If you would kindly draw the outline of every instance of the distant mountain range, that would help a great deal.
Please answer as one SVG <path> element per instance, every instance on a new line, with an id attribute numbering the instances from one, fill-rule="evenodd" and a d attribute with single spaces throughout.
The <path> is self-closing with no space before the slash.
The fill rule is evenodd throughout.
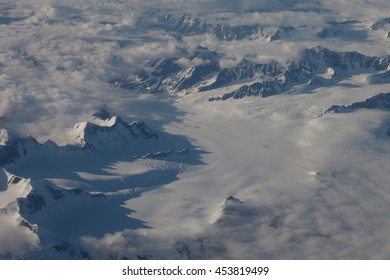
<path id="1" fill-rule="evenodd" d="M 265 97 L 288 92 L 295 86 L 300 85 L 304 86 L 303 92 L 312 90 L 323 86 L 334 85 L 346 78 L 359 73 L 369 74 L 367 82 L 372 84 L 387 83 L 388 77 L 389 57 L 379 57 L 367 56 L 357 52 L 337 52 L 320 46 L 303 50 L 298 57 L 291 58 L 285 63 L 274 61 L 261 64 L 243 60 L 235 66 L 228 68 L 223 68 L 219 65 L 224 56 L 200 47 L 191 55 L 182 50 L 181 56 L 157 59 L 148 62 L 142 71 L 134 73 L 113 82 L 114 86 L 141 92 L 158 93 L 175 93 L 192 89 L 201 92 L 227 87 L 236 84 L 245 84 L 238 89 L 219 96 L 210 97 L 209 101 L 225 100 L 230 98 L 239 99 L 248 96 L 258 96 Z M 184 56 L 189 62 L 198 59 L 198 65 L 185 66 L 179 63 Z"/>
<path id="2" fill-rule="evenodd" d="M 219 24 L 209 23 L 198 16 L 194 16 L 190 14 L 182 14 L 168 13 L 162 10 L 157 9 L 146 12 L 142 18 L 138 21 L 138 25 L 143 26 L 147 26 L 154 29 L 162 29 L 169 32 L 173 32 L 176 36 L 178 35 L 213 34 L 219 39 L 228 41 L 245 39 L 254 40 L 259 40 L 272 41 L 287 37 L 297 28 L 293 26 L 275 26 L 267 24 L 240 25 L 236 26 L 227 24 Z"/>

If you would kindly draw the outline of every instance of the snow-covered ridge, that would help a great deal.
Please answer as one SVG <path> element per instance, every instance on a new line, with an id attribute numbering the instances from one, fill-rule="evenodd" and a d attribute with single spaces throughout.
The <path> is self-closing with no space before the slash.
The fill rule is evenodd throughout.
<path id="1" fill-rule="evenodd" d="M 17 176 L 6 171 L 5 169 L 1 168 L 0 171 L 0 192 L 4 192 L 0 197 L 0 208 L 3 208 L 12 203 L 16 201 L 16 199 L 21 197 L 25 197 L 29 194 L 32 189 L 30 182 L 30 180 L 21 178 Z"/>
<path id="2" fill-rule="evenodd" d="M 30 136 L 24 138 L 22 137 L 14 137 L 10 136 L 7 140 L 0 144 L 0 166 L 14 161 L 21 157 L 26 156 L 31 152 L 35 152 L 39 150 L 45 153 L 49 150 L 59 147 L 55 143 L 49 140 L 41 145 L 34 137 Z"/>
<path id="3" fill-rule="evenodd" d="M 365 73 L 370 75 L 366 82 L 373 83 L 387 83 L 388 77 L 387 71 L 389 64 L 389 58 L 369 56 L 356 52 L 337 52 L 318 46 L 313 48 L 305 49 L 296 57 L 290 58 L 285 64 L 272 60 L 267 63 L 254 63 L 244 59 L 234 67 L 223 68 L 219 65 L 224 56 L 203 48 L 198 50 L 193 54 L 181 53 L 176 57 L 161 58 L 148 62 L 143 70 L 129 75 L 113 82 L 115 86 L 131 90 L 149 93 L 175 93 L 181 91 L 195 90 L 201 92 L 222 88 L 232 85 L 242 83 L 246 84 L 238 89 L 220 96 L 211 97 L 209 101 L 224 100 L 231 98 L 238 99 L 248 96 L 260 96 L 265 97 L 289 91 L 293 86 L 304 85 L 311 89 L 334 84 L 352 75 Z M 200 63 L 196 65 L 184 66 L 177 62 L 184 58 L 190 61 L 196 58 L 201 58 Z"/>
<path id="4" fill-rule="evenodd" d="M 344 106 L 346 105 L 334 105 L 329 108 L 325 113 L 332 113 L 330 112 L 339 113 L 344 113 L 353 112 L 360 109 L 378 110 L 382 110 L 386 111 L 390 110 L 390 93 L 381 93 L 377 95 L 376 95 L 365 100 L 360 102 L 356 102 L 350 105 Z"/>
<path id="5" fill-rule="evenodd" d="M 168 31 L 184 35 L 205 34 L 207 33 L 215 35 L 218 39 L 227 41 L 247 39 L 257 40 L 274 41 L 289 36 L 290 33 L 296 29 L 292 26 L 275 26 L 267 24 L 259 24 L 236 26 L 225 24 L 211 24 L 197 16 L 194 16 L 190 14 L 181 14 L 167 13 L 161 10 L 151 10 L 146 13 L 139 22 L 139 24 L 146 25 L 155 28 L 159 28 Z"/>
<path id="6" fill-rule="evenodd" d="M 207 77 L 220 70 L 219 62 L 222 57 L 220 54 L 202 47 L 198 47 L 194 53 L 189 53 L 185 50 L 179 50 L 178 55 L 173 57 L 161 58 L 154 59 L 146 63 L 143 70 L 133 73 L 112 82 L 114 86 L 147 93 L 159 93 L 163 92 L 168 93 L 173 93 L 181 90 L 190 88 L 198 83 L 202 82 Z M 182 60 L 187 60 L 187 65 L 183 64 Z"/>
<path id="7" fill-rule="evenodd" d="M 4 165 L 11 162 L 14 162 L 20 158 L 30 155 L 39 154 L 40 156 L 51 157 L 77 152 L 89 151 L 104 155 L 111 152 L 120 151 L 127 151 L 133 147 L 131 145 L 147 139 L 157 139 L 158 135 L 153 132 L 143 121 L 135 121 L 129 124 L 124 121 L 119 117 L 112 116 L 107 112 L 101 111 L 93 115 L 92 122 L 88 121 L 75 124 L 73 128 L 68 132 L 68 140 L 66 146 L 59 146 L 54 142 L 49 140 L 44 143 L 39 143 L 33 136 L 23 137 L 17 137 L 9 136 L 8 131 L 4 129 L 0 129 L 0 165 Z"/>
<path id="8" fill-rule="evenodd" d="M 96 124 L 86 121 L 87 122 L 78 123 L 68 132 L 68 141 L 69 143 L 80 147 L 94 150 L 98 150 L 101 148 L 112 148 L 116 147 L 119 148 L 119 145 L 129 145 L 136 140 L 141 139 L 156 139 L 158 138 L 157 134 L 153 133 L 145 123 L 141 121 L 135 121 L 130 124 L 126 123 L 119 117 L 114 117 L 109 120 L 106 126 Z"/>
<path id="9" fill-rule="evenodd" d="M 0 218 L 3 222 L 2 226 L 7 226 L 11 230 L 16 230 L 24 233 L 25 237 L 20 246 L 19 250 L 27 251 L 37 249 L 40 241 L 40 233 L 51 231 L 50 224 L 48 229 L 48 221 L 49 221 L 66 214 L 67 211 L 72 211 L 72 208 L 76 208 L 94 201 L 104 199 L 105 195 L 98 193 L 92 194 L 76 188 L 72 189 L 66 189 L 60 188 L 47 181 L 32 181 L 29 179 L 22 178 L 8 172 L 4 169 L 0 169 Z M 0 248 L 0 259 L 5 253 L 11 256 L 18 255 L 19 251 L 13 251 L 18 248 L 11 248 L 8 252 L 4 252 L 4 248 Z M 63 227 L 68 227 L 64 223 L 62 226 L 57 225 L 59 231 Z"/>
<path id="10" fill-rule="evenodd" d="M 0 249 L 0 258 L 6 254 L 13 256 L 32 249 L 37 248 L 39 240 L 37 235 L 38 233 L 38 229 L 37 225 L 28 221 L 22 214 L 20 201 L 27 198 L 33 190 L 30 180 L 22 178 L 10 173 L 4 169 L 0 168 L 0 217 L 1 227 L 0 231 L 9 232 L 7 233 L 15 231 L 16 236 L 24 236 L 24 241 L 13 240 L 9 243 L 13 246 L 3 245 Z"/>
<path id="11" fill-rule="evenodd" d="M 239 99 L 248 96 L 259 96 L 264 97 L 287 92 L 294 86 L 301 85 L 307 86 L 308 90 L 337 83 L 342 80 L 355 74 L 368 73 L 380 73 L 388 68 L 390 61 L 389 57 L 377 57 L 367 56 L 357 52 L 336 52 L 319 46 L 314 48 L 304 50 L 299 57 L 290 59 L 286 68 L 282 69 L 282 73 L 276 76 L 271 80 L 260 82 L 256 82 L 250 85 L 246 85 L 232 92 L 216 97 L 211 97 L 208 101 L 225 100 L 230 98 Z"/>
<path id="12" fill-rule="evenodd" d="M 272 61 L 269 63 L 264 64 L 252 63 L 247 60 L 244 60 L 235 67 L 231 68 L 223 69 L 217 74 L 214 82 L 209 85 L 199 87 L 199 91 L 206 91 L 223 87 L 230 85 L 232 83 L 239 81 L 249 81 L 254 78 L 259 77 L 265 80 L 270 79 L 282 73 L 283 68 L 281 64 L 275 61 Z"/>

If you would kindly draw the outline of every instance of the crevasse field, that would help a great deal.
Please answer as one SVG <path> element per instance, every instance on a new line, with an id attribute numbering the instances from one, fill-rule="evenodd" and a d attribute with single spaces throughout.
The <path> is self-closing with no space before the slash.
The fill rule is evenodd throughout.
<path id="1" fill-rule="evenodd" d="M 32 0 L 10 1 L 0 0 L 0 259 L 390 259 L 390 2 L 384 0 L 244 1 L 210 0 L 189 1 L 167 0 L 162 1 Z"/>

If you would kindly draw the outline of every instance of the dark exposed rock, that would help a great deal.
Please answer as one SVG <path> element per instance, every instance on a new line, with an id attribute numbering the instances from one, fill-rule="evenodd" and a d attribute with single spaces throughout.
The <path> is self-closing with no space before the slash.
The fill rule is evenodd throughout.
<path id="1" fill-rule="evenodd" d="M 190 151 L 188 149 L 184 149 L 182 150 L 176 151 L 172 150 L 168 151 L 154 153 L 150 153 L 145 155 L 139 158 L 146 159 L 162 159 L 171 157 L 176 156 L 180 156 L 189 154 Z M 138 158 L 137 156 L 136 158 Z"/>
<path id="2" fill-rule="evenodd" d="M 28 194 L 26 198 L 18 198 L 18 203 L 20 208 L 21 214 L 33 214 L 43 209 L 47 204 L 45 197 L 42 195 L 33 191 Z"/>
<path id="3" fill-rule="evenodd" d="M 352 104 L 347 106 L 341 105 L 335 105 L 331 106 L 328 110 L 325 111 L 325 113 L 344 113 L 353 112 L 360 109 L 382 110 L 390 110 L 390 93 L 381 93 L 365 100 L 360 102 L 356 102 Z"/>
<path id="4" fill-rule="evenodd" d="M 337 82 L 337 77 L 351 76 L 354 71 L 384 71 L 389 65 L 390 61 L 389 57 L 374 57 L 366 56 L 357 52 L 336 52 L 319 46 L 314 48 L 305 50 L 300 54 L 298 58 L 290 59 L 286 68 L 281 70 L 282 73 L 275 77 L 272 81 L 258 82 L 243 86 L 237 90 L 223 95 L 219 97 L 211 97 L 208 101 L 225 100 L 230 98 L 239 99 L 248 96 L 257 96 L 266 97 L 286 92 L 296 85 L 309 85 L 313 87 L 323 86 L 325 84 L 316 76 L 325 72 L 330 68 L 334 72 L 328 81 Z"/>

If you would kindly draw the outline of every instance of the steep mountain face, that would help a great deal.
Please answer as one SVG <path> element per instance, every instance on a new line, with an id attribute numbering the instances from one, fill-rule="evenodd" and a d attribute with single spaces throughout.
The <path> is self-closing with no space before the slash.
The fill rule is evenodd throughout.
<path id="1" fill-rule="evenodd" d="M 30 136 L 25 138 L 19 137 L 10 137 L 7 130 L 1 129 L 3 137 L 0 143 L 0 165 L 4 165 L 15 161 L 22 157 L 27 156 L 31 154 L 38 153 L 48 154 L 53 152 L 55 153 L 58 147 L 54 142 L 50 141 L 40 144 L 34 137 Z M 66 147 L 65 150 L 73 150 L 69 147 Z"/>
<path id="2" fill-rule="evenodd" d="M 22 216 L 21 205 L 19 202 L 30 194 L 33 189 L 29 180 L 17 176 L 8 172 L 4 169 L 0 168 L 0 219 L 2 226 L 0 230 L 0 234 L 9 234 L 14 232 L 16 236 L 10 236 L 11 239 L 9 243 L 11 244 L 9 248 L 7 244 L 3 244 L 0 249 L 0 258 L 7 255 L 7 258 L 16 258 L 18 254 L 22 254 L 26 251 L 37 248 L 39 241 L 37 234 L 38 234 L 38 228 L 36 224 L 31 223 Z M 18 240 L 19 237 L 23 237 L 22 240 Z"/>
<path id="3" fill-rule="evenodd" d="M 103 155 L 120 151 L 127 151 L 132 149 L 132 145 L 148 139 L 158 139 L 158 135 L 153 132 L 143 121 L 135 121 L 129 124 L 125 122 L 119 117 L 113 116 L 106 111 L 101 109 L 93 114 L 92 122 L 89 121 L 78 123 L 68 132 L 68 144 L 64 146 L 59 146 L 51 140 L 41 144 L 33 136 L 24 137 L 13 137 L 8 135 L 8 131 L 4 129 L 0 129 L 0 165 L 5 165 L 16 161 L 20 158 L 37 155 L 44 158 L 62 156 L 71 156 L 71 154 L 88 151 Z"/>
<path id="4" fill-rule="evenodd" d="M 149 61 L 145 66 L 143 70 L 112 82 L 114 86 L 147 93 L 159 93 L 163 92 L 168 93 L 172 93 L 189 88 L 200 82 L 206 77 L 211 74 L 219 71 L 220 67 L 219 65 L 220 55 L 217 53 L 201 47 L 198 47 L 196 51 L 192 54 L 188 54 L 184 51 L 182 51 L 182 57 L 161 58 Z M 184 57 L 188 65 L 180 63 L 180 59 Z"/>
<path id="5" fill-rule="evenodd" d="M 136 121 L 130 124 L 128 124 L 119 117 L 112 117 L 109 121 L 109 126 L 103 126 L 89 122 L 84 122 L 76 124 L 69 132 L 68 135 L 69 142 L 82 148 L 95 151 L 111 149 L 122 149 L 129 146 L 133 142 L 139 139 L 156 139 L 158 138 L 157 134 L 153 133 L 145 123 L 141 121 Z"/>
<path id="6" fill-rule="evenodd" d="M 189 14 L 179 14 L 165 13 L 160 10 L 153 10 L 146 13 L 139 22 L 140 25 L 147 25 L 153 28 L 159 28 L 171 32 L 175 32 L 175 34 L 189 35 L 200 34 L 206 34 L 206 33 L 215 35 L 218 39 L 227 41 L 247 39 L 257 40 L 274 41 L 289 36 L 290 33 L 296 29 L 292 26 L 282 26 L 262 25 L 258 24 L 250 25 L 234 26 L 226 24 L 212 24 L 203 20 L 197 16 L 193 16 Z"/>
<path id="7" fill-rule="evenodd" d="M 390 93 L 381 93 L 365 100 L 360 102 L 356 102 L 352 104 L 347 106 L 341 105 L 334 105 L 329 108 L 325 113 L 344 113 L 353 112 L 360 109 L 382 110 L 390 110 Z"/>
<path id="8" fill-rule="evenodd" d="M 8 195 L 1 195 L 1 201 L 0 205 L 2 208 L 14 202 L 21 197 L 25 197 L 31 192 L 32 188 L 30 182 L 30 180 L 24 179 L 8 172 L 2 168 L 0 170 L 0 191 L 5 193 Z"/>

